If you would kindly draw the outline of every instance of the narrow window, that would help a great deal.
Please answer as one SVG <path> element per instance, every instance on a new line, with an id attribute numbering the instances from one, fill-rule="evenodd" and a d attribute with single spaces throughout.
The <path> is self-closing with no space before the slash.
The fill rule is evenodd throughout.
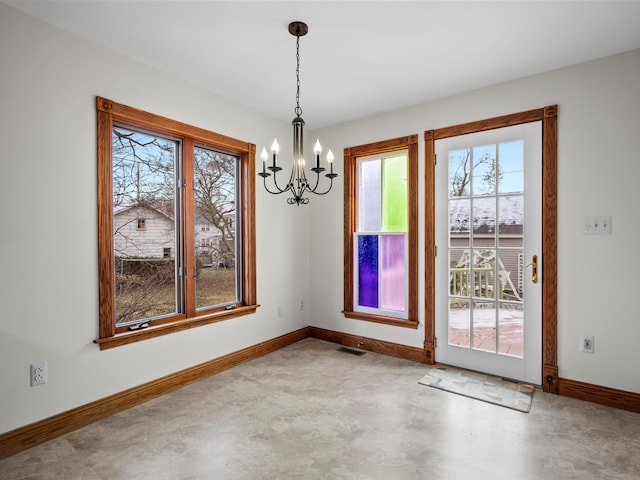
<path id="1" fill-rule="evenodd" d="M 416 328 L 417 322 L 417 135 L 345 149 L 345 202 L 347 206 L 345 218 L 345 304 L 344 313 L 347 317 Z"/>

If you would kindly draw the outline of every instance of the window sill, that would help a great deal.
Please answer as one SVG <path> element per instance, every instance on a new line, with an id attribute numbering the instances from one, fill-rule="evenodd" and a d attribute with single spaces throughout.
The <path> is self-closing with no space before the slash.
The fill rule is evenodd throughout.
<path id="1" fill-rule="evenodd" d="M 367 321 L 408 328 L 418 329 L 419 322 L 415 320 L 398 319 L 393 317 L 369 314 L 360 312 L 348 311 L 343 311 L 344 316 L 348 318 Z"/>
<path id="2" fill-rule="evenodd" d="M 149 327 L 138 331 L 120 333 L 110 337 L 100 338 L 93 341 L 98 344 L 101 350 L 112 348 L 180 331 L 225 320 L 232 318 L 254 313 L 260 305 L 251 305 L 247 306 L 241 306 L 232 310 L 224 311 L 202 316 Z"/>

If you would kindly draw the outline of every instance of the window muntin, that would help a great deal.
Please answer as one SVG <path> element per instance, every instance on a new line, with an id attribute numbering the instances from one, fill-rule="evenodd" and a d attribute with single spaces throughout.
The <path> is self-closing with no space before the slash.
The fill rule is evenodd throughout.
<path id="1" fill-rule="evenodd" d="M 96 101 L 98 128 L 98 185 L 99 317 L 100 337 L 95 341 L 104 349 L 254 312 L 256 308 L 255 275 L 255 199 L 254 176 L 255 146 L 241 141 L 129 107 L 98 97 Z M 234 227 L 233 246 L 225 245 L 226 256 L 233 255 L 233 261 L 222 262 L 226 268 L 231 265 L 233 293 L 222 301 L 203 300 L 196 307 L 197 257 L 199 224 L 194 191 L 196 154 L 202 151 L 215 153 L 233 164 L 233 182 L 220 181 L 220 185 L 231 185 L 232 199 L 227 202 L 234 207 L 224 213 L 232 220 L 223 219 L 220 224 Z M 122 292 L 131 293 L 135 290 L 152 290 L 149 278 L 160 278 L 164 297 L 142 306 L 140 301 L 125 315 L 126 302 Z M 144 219 L 144 230 L 138 230 L 140 218 Z M 216 239 L 209 239 L 205 245 L 213 245 Z"/>
<path id="2" fill-rule="evenodd" d="M 418 325 L 417 285 L 418 281 L 417 259 L 418 253 L 417 218 L 417 135 L 408 136 L 344 149 L 345 174 L 344 313 L 345 317 L 414 328 Z"/>

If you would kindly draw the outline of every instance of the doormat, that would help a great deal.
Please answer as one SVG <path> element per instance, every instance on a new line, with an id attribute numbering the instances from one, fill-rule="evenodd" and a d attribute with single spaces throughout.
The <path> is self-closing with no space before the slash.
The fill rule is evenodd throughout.
<path id="1" fill-rule="evenodd" d="M 436 366 L 426 375 L 419 380 L 420 384 L 490 403 L 526 413 L 530 411 L 535 388 L 530 385 L 504 380 L 498 377 L 464 370 L 452 367 Z"/>

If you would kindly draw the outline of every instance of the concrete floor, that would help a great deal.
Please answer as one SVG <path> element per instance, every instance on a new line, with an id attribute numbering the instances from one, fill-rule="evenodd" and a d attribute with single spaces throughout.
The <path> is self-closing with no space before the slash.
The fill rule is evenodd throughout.
<path id="1" fill-rule="evenodd" d="M 417 381 L 427 372 L 428 366 L 368 352 L 363 357 L 337 351 L 336 344 L 308 338 L 288 347 L 0 461 L 0 479 L 387 479 L 513 479 L 640 479 L 640 415 L 536 391 L 531 412 L 526 414 L 420 385 Z"/>

